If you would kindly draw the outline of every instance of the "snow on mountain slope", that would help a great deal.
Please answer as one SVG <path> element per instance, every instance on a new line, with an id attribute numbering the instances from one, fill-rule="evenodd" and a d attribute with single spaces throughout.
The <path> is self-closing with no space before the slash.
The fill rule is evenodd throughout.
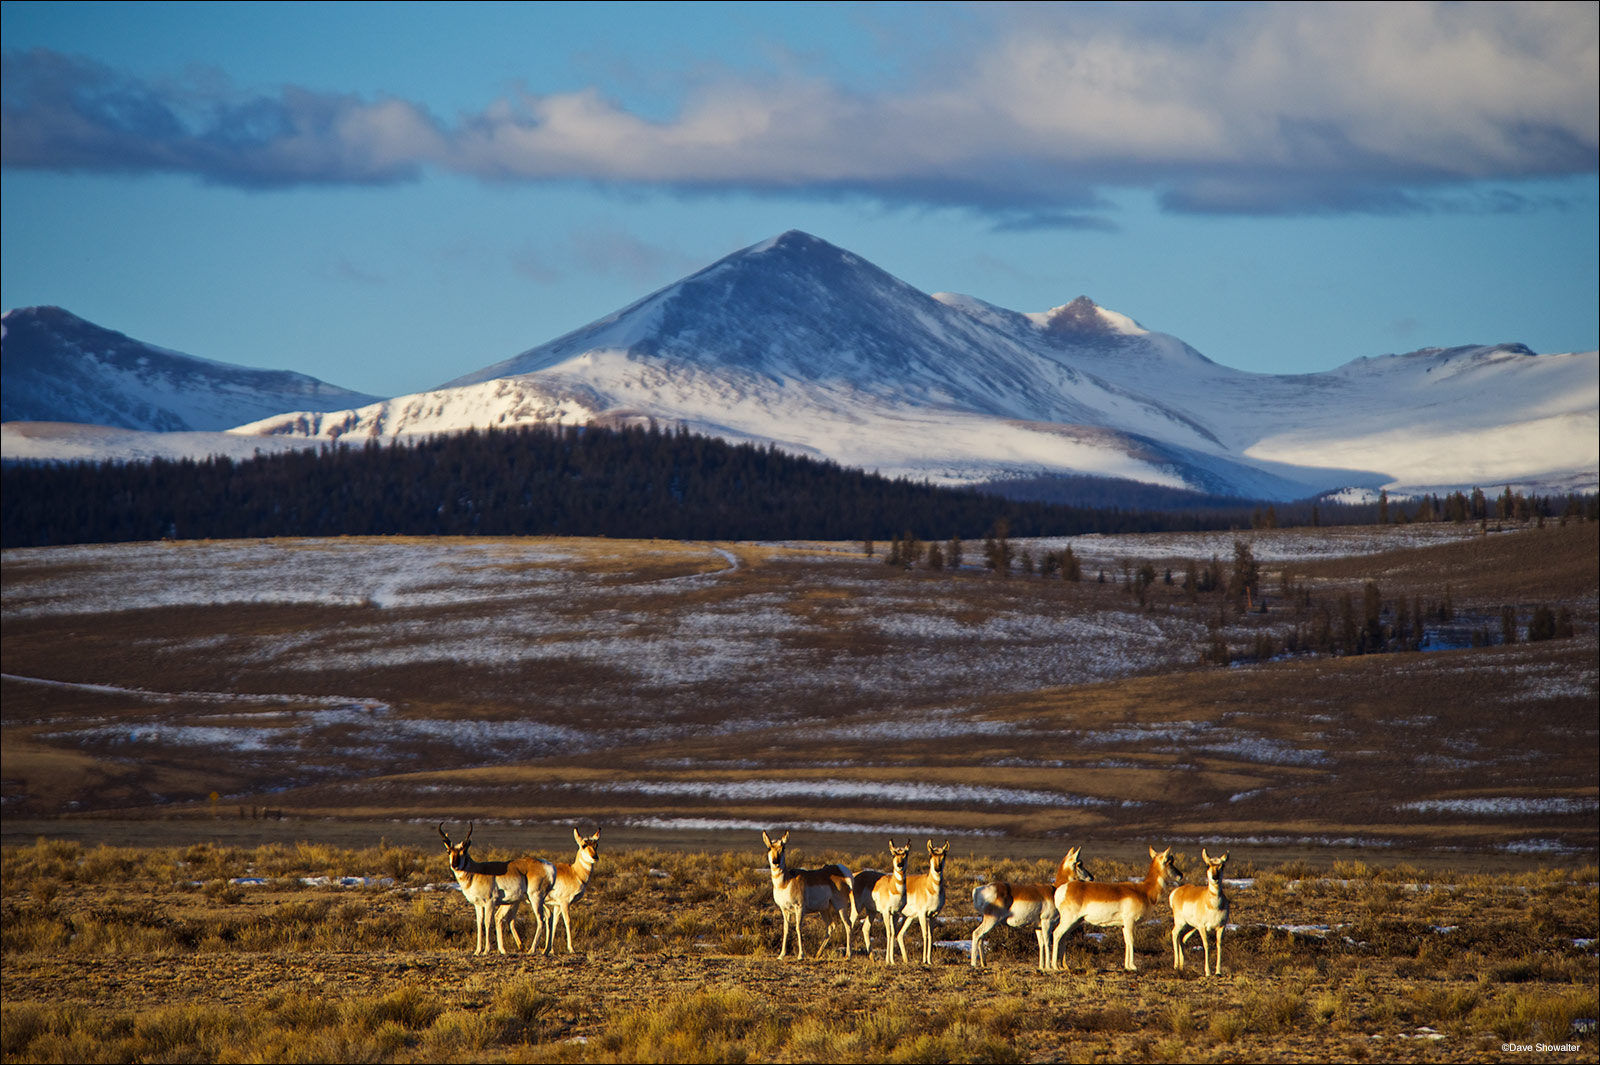
<path id="1" fill-rule="evenodd" d="M 6 460 L 82 461 L 146 461 L 157 458 L 170 460 L 219 456 L 245 461 L 260 454 L 319 445 L 319 441 L 298 437 L 267 438 L 212 431 L 185 431 L 167 432 L 136 430 L 94 424 L 33 421 L 10 421 L 0 424 L 0 451 Z"/>
<path id="2" fill-rule="evenodd" d="M 960 294 L 926 295 L 849 252 L 793 230 L 736 253 L 583 328 L 427 392 L 317 413 L 295 408 L 237 426 L 232 435 L 302 442 L 377 439 L 507 425 L 658 422 L 738 441 L 756 441 L 866 469 L 953 485 L 1082 472 L 1268 499 L 1299 498 L 1329 490 L 1517 484 L 1593 488 L 1597 479 L 1597 352 L 1539 356 L 1518 345 L 1437 349 L 1356 361 L 1329 373 L 1294 375 L 1249 374 L 1213 362 L 1182 341 L 1080 297 L 1048 311 L 1022 314 Z"/>
<path id="3" fill-rule="evenodd" d="M 1365 359 L 1327 374 L 1283 376 L 1244 373 L 1212 362 L 1183 342 L 1082 297 L 1043 313 L 1020 313 L 957 294 L 926 295 L 858 257 L 807 234 L 790 232 L 734 254 L 589 326 L 425 393 L 336 414 L 284 415 L 239 428 L 241 432 L 363 438 L 487 425 L 653 419 L 734 440 L 756 440 L 890 474 L 958 484 L 1052 473 L 1090 473 L 1269 498 L 1294 498 L 1337 487 L 1516 479 L 1512 474 L 1594 469 L 1594 355 L 1539 356 L 1508 346 Z"/>
<path id="4" fill-rule="evenodd" d="M 377 398 L 334 386 L 303 374 L 240 367 L 162 349 L 94 325 L 57 307 L 36 307 L 9 311 L 3 317 L 3 359 L 0 363 L 0 420 L 85 423 L 148 431 L 220 430 L 276 412 L 300 408 L 335 409 L 369 402 Z"/>

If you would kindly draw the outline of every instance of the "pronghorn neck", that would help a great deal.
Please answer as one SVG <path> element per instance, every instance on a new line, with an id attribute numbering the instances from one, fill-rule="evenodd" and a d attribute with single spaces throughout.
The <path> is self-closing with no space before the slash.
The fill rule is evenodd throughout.
<path id="1" fill-rule="evenodd" d="M 1211 859 L 1202 851 L 1202 857 L 1206 864 L 1206 870 L 1208 885 L 1207 894 L 1218 901 L 1223 897 L 1223 882 L 1225 865 L 1227 860 L 1226 854 L 1217 859 Z"/>
<path id="2" fill-rule="evenodd" d="M 598 848 L 598 832 L 592 837 L 584 838 L 575 831 L 574 835 L 578 845 L 575 859 L 568 868 L 580 884 L 585 884 L 590 877 L 597 860 Z"/>
<path id="3" fill-rule="evenodd" d="M 1143 892 L 1152 903 L 1156 901 L 1169 883 L 1181 883 L 1183 879 L 1182 873 L 1171 863 L 1170 848 L 1159 853 L 1150 848 L 1151 862 L 1143 883 Z"/>

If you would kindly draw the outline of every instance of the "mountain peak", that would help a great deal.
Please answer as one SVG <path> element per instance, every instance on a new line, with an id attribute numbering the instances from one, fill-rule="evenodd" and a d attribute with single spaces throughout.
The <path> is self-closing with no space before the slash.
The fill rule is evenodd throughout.
<path id="1" fill-rule="evenodd" d="M 1143 335 L 1148 332 L 1131 318 L 1100 306 L 1088 296 L 1081 295 L 1071 301 L 1041 313 L 1026 314 L 1044 334 L 1055 340 L 1072 342 L 1095 341 L 1118 337 Z"/>

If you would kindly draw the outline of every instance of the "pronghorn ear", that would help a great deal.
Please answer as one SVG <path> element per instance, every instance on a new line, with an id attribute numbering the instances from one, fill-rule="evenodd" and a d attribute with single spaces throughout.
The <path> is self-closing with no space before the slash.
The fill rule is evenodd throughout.
<path id="1" fill-rule="evenodd" d="M 787 830 L 782 837 L 778 841 L 779 844 L 785 844 L 790 834 Z"/>
<path id="2" fill-rule="evenodd" d="M 1211 861 L 1205 848 L 1203 846 L 1202 851 L 1202 861 L 1207 864 L 1211 864 Z"/>
<path id="3" fill-rule="evenodd" d="M 767 833 L 764 829 L 762 833 L 764 843 L 769 849 L 772 845 L 772 841 Z"/>
<path id="4" fill-rule="evenodd" d="M 927 848 L 930 855 L 935 853 L 936 849 L 930 837 L 927 841 Z"/>
<path id="5" fill-rule="evenodd" d="M 1149 856 L 1153 859 L 1158 857 L 1158 853 L 1154 850 L 1153 846 L 1148 846 L 1147 844 L 1149 852 Z"/>
<path id="6" fill-rule="evenodd" d="M 600 838 L 601 832 L 601 826 L 597 825 L 595 832 L 591 838 L 596 841 Z"/>
<path id="7" fill-rule="evenodd" d="M 573 830 L 573 834 L 575 841 L 579 846 L 583 846 L 584 840 L 580 832 L 575 827 Z"/>

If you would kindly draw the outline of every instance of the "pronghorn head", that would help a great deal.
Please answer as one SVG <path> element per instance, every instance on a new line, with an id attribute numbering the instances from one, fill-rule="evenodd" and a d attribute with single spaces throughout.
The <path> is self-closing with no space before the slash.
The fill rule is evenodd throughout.
<path id="1" fill-rule="evenodd" d="M 1215 859 L 1211 858 L 1203 847 L 1202 852 L 1202 859 L 1207 868 L 1207 878 L 1210 884 L 1218 887 L 1222 883 L 1225 865 L 1229 856 L 1225 853 Z"/>
<path id="2" fill-rule="evenodd" d="M 942 874 L 943 869 L 950 846 L 948 839 L 941 847 L 935 847 L 930 838 L 927 842 L 927 846 L 930 857 L 930 873 L 935 874 Z"/>
<path id="3" fill-rule="evenodd" d="M 598 858 L 598 843 L 600 835 L 600 830 L 597 826 L 596 832 L 590 837 L 583 837 L 575 827 L 573 831 L 574 838 L 579 850 L 580 859 L 586 854 L 590 863 Z"/>
<path id="4" fill-rule="evenodd" d="M 1062 870 L 1070 879 L 1085 882 L 1093 882 L 1095 878 L 1092 874 L 1081 862 L 1079 857 L 1081 848 L 1076 847 L 1069 850 L 1062 860 Z"/>
<path id="5" fill-rule="evenodd" d="M 439 832 L 449 855 L 449 862 L 452 870 L 464 870 L 470 862 L 469 852 L 473 823 L 469 823 L 468 835 L 459 843 L 452 843 L 448 835 L 444 830 L 443 822 L 439 826 Z"/>
<path id="6" fill-rule="evenodd" d="M 903 878 L 908 868 L 910 847 L 909 841 L 905 847 L 896 846 L 891 838 L 890 843 L 890 849 L 892 857 L 892 867 L 894 876 Z"/>
<path id="7" fill-rule="evenodd" d="M 769 865 L 772 870 L 779 871 L 784 870 L 784 852 L 789 834 L 786 830 L 783 836 L 776 840 L 769 837 L 767 833 L 763 830 L 763 839 L 767 849 Z"/>
<path id="8" fill-rule="evenodd" d="M 1153 847 L 1148 847 L 1149 853 L 1152 860 L 1151 867 L 1151 874 L 1164 884 L 1182 884 L 1185 876 L 1172 859 L 1170 847 L 1161 852 L 1156 852 Z"/>

